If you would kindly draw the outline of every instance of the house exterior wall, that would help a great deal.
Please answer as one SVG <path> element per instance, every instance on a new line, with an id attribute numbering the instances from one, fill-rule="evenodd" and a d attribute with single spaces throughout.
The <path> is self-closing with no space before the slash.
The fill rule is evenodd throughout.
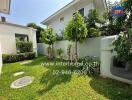
<path id="1" fill-rule="evenodd" d="M 37 47 L 36 42 L 36 37 L 35 39 L 36 34 L 36 30 L 30 28 L 22 27 L 11 25 L 0 23 L 0 38 L 1 42 L 2 54 L 16 54 L 16 44 L 15 33 L 19 34 L 23 34 L 28 35 L 29 39 L 29 42 L 30 40 L 33 44 L 33 48 L 36 48 Z"/>
<path id="2" fill-rule="evenodd" d="M 72 7 L 68 9 L 56 17 L 49 21 L 51 22 L 48 22 L 48 26 L 52 27 L 55 33 L 60 34 L 65 28 L 65 27 L 72 17 L 74 12 L 75 13 L 77 10 L 81 10 L 79 9 L 84 8 L 84 15 L 87 16 L 90 9 L 94 8 L 94 7 L 93 3 L 85 2 L 80 3 L 82 4 L 79 3 Z M 64 17 L 64 21 L 62 22 L 60 22 L 60 18 L 61 18 Z"/>

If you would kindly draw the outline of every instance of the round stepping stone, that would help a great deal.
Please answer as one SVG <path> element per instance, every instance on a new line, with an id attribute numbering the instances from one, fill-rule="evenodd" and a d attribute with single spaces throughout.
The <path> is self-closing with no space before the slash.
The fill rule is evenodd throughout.
<path id="1" fill-rule="evenodd" d="M 19 79 L 18 79 L 12 83 L 10 87 L 14 89 L 16 89 L 24 87 L 32 83 L 34 78 L 30 76 L 27 76 L 23 77 Z"/>
<path id="2" fill-rule="evenodd" d="M 24 72 L 17 72 L 12 75 L 14 76 L 18 76 L 24 74 Z"/>

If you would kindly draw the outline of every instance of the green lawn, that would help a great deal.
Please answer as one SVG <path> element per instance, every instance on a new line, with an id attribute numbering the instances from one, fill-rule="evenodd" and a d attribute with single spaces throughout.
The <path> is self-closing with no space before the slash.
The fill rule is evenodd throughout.
<path id="1" fill-rule="evenodd" d="M 20 62 L 16 63 L 8 64 L 4 64 L 3 69 L 3 73 L 0 77 L 0 100 L 108 100 L 106 99 L 115 100 L 132 100 L 132 86 L 113 80 L 109 79 L 105 79 L 98 77 L 91 77 L 82 75 L 72 74 L 66 75 L 61 74 L 57 75 L 53 75 L 53 70 L 69 70 L 69 69 L 73 70 L 75 69 L 70 67 L 64 66 L 66 67 L 58 66 L 41 66 L 41 63 L 46 61 L 49 62 L 46 57 L 41 56 L 35 59 L 34 59 L 32 63 L 28 65 L 20 65 Z M 10 85 L 14 80 L 27 75 L 34 76 L 34 80 L 32 84 L 20 89 L 12 89 L 11 90 Z M 25 74 L 20 76 L 15 77 L 14 78 L 13 73 L 23 71 L 25 72 Z M 53 59 L 52 62 L 54 62 Z"/>

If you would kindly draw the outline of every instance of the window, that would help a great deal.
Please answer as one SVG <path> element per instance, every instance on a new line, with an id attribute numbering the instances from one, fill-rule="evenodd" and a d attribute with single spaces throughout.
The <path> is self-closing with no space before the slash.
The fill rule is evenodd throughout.
<path id="1" fill-rule="evenodd" d="M 84 15 L 84 8 L 81 9 L 77 11 L 80 13 L 83 17 Z M 72 14 L 75 15 L 75 13 Z"/>
<path id="2" fill-rule="evenodd" d="M 78 10 L 81 15 L 84 16 L 84 8 L 83 8 L 79 10 Z"/>
<path id="3" fill-rule="evenodd" d="M 60 22 L 63 22 L 64 21 L 64 17 L 61 17 L 60 20 Z"/>
<path id="4" fill-rule="evenodd" d="M 25 41 L 25 42 L 29 41 L 28 35 L 21 34 L 17 34 L 17 32 L 15 35 L 16 41 Z"/>

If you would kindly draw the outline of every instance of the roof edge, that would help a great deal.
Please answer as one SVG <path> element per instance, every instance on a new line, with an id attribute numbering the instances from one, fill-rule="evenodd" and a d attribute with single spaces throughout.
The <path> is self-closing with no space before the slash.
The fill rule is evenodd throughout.
<path id="1" fill-rule="evenodd" d="M 67 7 L 73 3 L 75 3 L 81 0 L 74 0 L 72 1 L 57 11 L 50 16 L 48 18 L 41 22 L 41 24 L 46 25 L 43 23 L 47 23 L 45 22 L 51 19 L 51 18 L 62 12 L 62 10 L 66 9 L 66 7 Z"/>
<path id="2" fill-rule="evenodd" d="M 22 25 L 14 24 L 14 23 L 2 22 L 0 20 L 0 24 L 11 25 L 12 26 L 24 28 L 29 29 L 35 30 L 36 32 L 36 29 L 29 27 L 24 26 Z"/>

